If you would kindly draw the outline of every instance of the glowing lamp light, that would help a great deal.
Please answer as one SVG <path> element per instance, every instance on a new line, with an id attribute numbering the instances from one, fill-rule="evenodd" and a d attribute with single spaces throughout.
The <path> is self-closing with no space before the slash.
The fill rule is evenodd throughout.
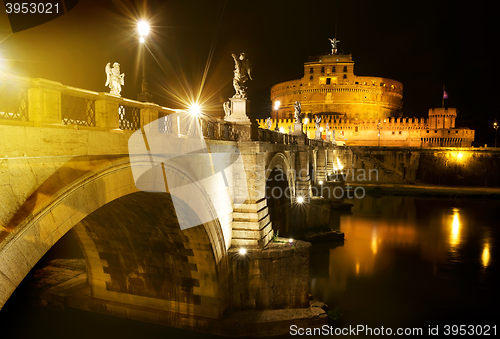
<path id="1" fill-rule="evenodd" d="M 323 181 L 320 180 L 319 183 L 321 185 L 323 185 Z"/>
<path id="2" fill-rule="evenodd" d="M 283 133 L 285 132 L 283 131 L 285 131 L 283 127 L 280 127 L 280 132 Z"/>
<path id="3" fill-rule="evenodd" d="M 304 198 L 302 196 L 298 196 L 300 197 L 297 197 L 297 203 L 301 204 L 304 203 Z"/>
<path id="4" fill-rule="evenodd" d="M 458 153 L 457 156 L 457 158 L 461 159 L 463 156 L 463 154 L 462 153 Z"/>
<path id="5" fill-rule="evenodd" d="M 140 36 L 143 37 L 147 36 L 149 33 L 150 27 L 149 25 L 146 21 L 142 20 L 140 21 L 139 22 L 137 28 Z"/>
<path id="6" fill-rule="evenodd" d="M 290 243 L 292 243 L 294 241 L 291 237 L 288 241 Z"/>
<path id="7" fill-rule="evenodd" d="M 145 42 L 145 38 L 141 36 L 139 40 L 140 43 L 144 44 Z"/>
<path id="8" fill-rule="evenodd" d="M 324 131 L 323 130 L 323 127 L 320 127 L 320 132 Z"/>
<path id="9" fill-rule="evenodd" d="M 189 113 L 194 116 L 197 116 L 201 114 L 201 107 L 197 104 L 192 104 L 189 109 Z"/>
<path id="10" fill-rule="evenodd" d="M 245 248 L 240 248 L 239 250 L 239 254 L 242 255 L 246 255 L 247 251 Z"/>
<path id="11" fill-rule="evenodd" d="M 274 105 L 274 109 L 277 110 L 278 110 L 280 106 L 280 102 L 281 101 L 277 100 Z"/>
<path id="12" fill-rule="evenodd" d="M 308 118 L 305 118 L 304 121 L 305 125 L 306 124 L 309 122 Z"/>

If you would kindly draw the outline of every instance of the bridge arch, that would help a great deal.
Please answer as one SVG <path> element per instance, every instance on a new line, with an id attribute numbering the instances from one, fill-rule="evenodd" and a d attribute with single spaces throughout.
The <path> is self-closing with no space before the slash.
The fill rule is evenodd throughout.
<path id="1" fill-rule="evenodd" d="M 86 220 L 86 218 L 106 205 L 127 197 L 143 193 L 138 191 L 135 185 L 130 164 L 127 157 L 109 161 L 106 164 L 62 187 L 48 200 L 35 197 L 35 201 L 39 201 L 42 206 L 37 206 L 16 225 L 10 224 L 11 231 L 0 244 L 0 308 L 7 300 L 26 275 L 37 262 L 61 237 L 74 227 L 87 260 L 89 280 L 93 290 L 101 298 L 112 300 L 117 298 L 109 290 L 111 281 L 109 272 L 105 273 L 96 242 L 100 237 L 94 233 L 93 238 L 87 235 L 98 228 L 93 223 L 95 219 Z M 217 282 L 218 271 L 224 266 L 224 258 L 227 253 L 227 246 L 219 221 L 215 218 L 211 222 L 183 231 L 184 239 L 193 246 L 186 251 L 193 255 L 187 255 L 190 267 L 204 267 L 196 274 L 205 276 L 205 283 L 209 280 Z M 168 310 L 192 314 L 198 313 L 208 317 L 219 317 L 222 313 L 220 286 L 216 283 L 209 286 L 203 286 L 205 291 L 190 300 L 178 293 L 175 302 L 162 300 L 156 301 L 144 295 L 141 301 L 134 294 L 121 295 L 120 300 L 140 306 L 147 304 L 151 307 L 160 307 L 165 309 L 165 303 L 169 304 Z M 186 279 L 191 288 L 203 283 L 202 279 L 197 281 Z M 163 230 L 163 239 L 169 238 L 164 235 L 169 232 L 180 233 L 170 227 L 168 230 Z M 165 170 L 179 172 L 177 169 L 165 166 Z M 202 308 L 198 307 L 202 300 L 206 300 Z M 165 193 L 161 201 L 166 202 Z M 40 191 L 33 193 L 40 195 Z M 17 219 L 23 214 L 19 213 Z M 122 229 L 122 233 L 127 231 Z"/>
<path id="2" fill-rule="evenodd" d="M 266 185 L 266 195 L 268 208 L 271 221 L 275 232 L 282 236 L 289 236 L 291 233 L 291 216 L 292 204 L 295 194 L 294 178 L 295 174 L 288 157 L 284 153 L 279 152 L 272 157 L 265 171 Z"/>

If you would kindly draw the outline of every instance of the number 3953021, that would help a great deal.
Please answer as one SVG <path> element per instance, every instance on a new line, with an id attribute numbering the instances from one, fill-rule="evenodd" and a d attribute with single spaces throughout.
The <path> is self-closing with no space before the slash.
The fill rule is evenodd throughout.
<path id="1" fill-rule="evenodd" d="M 13 13 L 18 14 L 25 14 L 29 13 L 34 14 L 50 14 L 59 13 L 59 4 L 57 3 L 51 4 L 53 3 L 5 3 L 6 11 L 9 14 Z"/>

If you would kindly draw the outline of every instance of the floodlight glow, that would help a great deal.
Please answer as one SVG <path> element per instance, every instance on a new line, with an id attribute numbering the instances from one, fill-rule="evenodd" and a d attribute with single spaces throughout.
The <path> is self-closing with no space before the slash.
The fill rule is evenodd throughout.
<path id="1" fill-rule="evenodd" d="M 150 27 L 148 23 L 146 21 L 142 20 L 140 21 L 139 22 L 137 28 L 139 33 L 141 37 L 147 36 L 149 33 Z"/>
<path id="2" fill-rule="evenodd" d="M 323 183 L 323 181 L 320 180 L 319 183 L 321 186 Z"/>
<path id="3" fill-rule="evenodd" d="M 248 251 L 244 248 L 240 248 L 239 250 L 239 254 L 241 255 L 245 255 L 247 252 Z"/>
<path id="4" fill-rule="evenodd" d="M 283 127 L 280 127 L 280 132 L 283 133 L 285 132 L 283 131 L 285 131 Z"/>
<path id="5" fill-rule="evenodd" d="M 304 203 L 304 198 L 302 196 L 298 196 L 300 197 L 297 197 L 297 203 L 301 204 Z"/>
<path id="6" fill-rule="evenodd" d="M 145 42 L 145 38 L 141 36 L 139 40 L 140 43 L 144 44 Z"/>
<path id="7" fill-rule="evenodd" d="M 201 114 L 201 108 L 198 104 L 194 103 L 196 104 L 192 104 L 189 109 L 189 113 L 192 115 L 197 116 Z"/>
<path id="8" fill-rule="evenodd" d="M 281 101 L 277 100 L 274 105 L 274 109 L 277 110 L 278 110 L 280 106 L 280 102 Z"/>
<path id="9" fill-rule="evenodd" d="M 305 124 L 307 124 L 309 120 L 307 119 L 309 118 L 305 118 L 304 121 Z"/>
<path id="10" fill-rule="evenodd" d="M 291 237 L 288 241 L 290 242 L 288 243 L 292 243 L 294 241 Z"/>

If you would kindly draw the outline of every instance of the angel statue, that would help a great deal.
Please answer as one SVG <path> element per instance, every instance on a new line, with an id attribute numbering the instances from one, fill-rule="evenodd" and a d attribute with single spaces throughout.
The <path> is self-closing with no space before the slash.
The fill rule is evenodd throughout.
<path id="1" fill-rule="evenodd" d="M 296 123 L 300 123 L 301 121 L 301 103 L 298 101 L 297 100 L 294 104 L 295 110 L 294 114 L 295 116 Z"/>
<path id="2" fill-rule="evenodd" d="M 232 56 L 235 62 L 235 68 L 234 72 L 233 85 L 236 93 L 232 98 L 246 98 L 246 88 L 245 83 L 248 79 L 253 80 L 251 76 L 251 69 L 249 60 L 246 57 L 246 53 L 240 53 L 239 59 L 234 53 Z"/>
<path id="3" fill-rule="evenodd" d="M 223 103 L 224 113 L 225 111 L 225 117 L 229 117 L 231 114 L 231 102 L 229 101 Z"/>
<path id="4" fill-rule="evenodd" d="M 331 53 L 332 55 L 337 53 L 337 45 L 340 41 L 335 38 L 331 39 L 331 38 L 328 39 L 330 40 L 332 47 L 332 53 Z"/>
<path id="5" fill-rule="evenodd" d="M 321 122 L 321 117 L 317 116 L 315 119 L 315 126 L 316 130 L 318 130 L 319 132 L 320 126 L 319 126 Z"/>
<path id="6" fill-rule="evenodd" d="M 272 122 L 271 117 L 268 117 L 266 120 L 266 124 L 268 129 L 270 130 L 272 126 Z"/>
<path id="7" fill-rule="evenodd" d="M 121 88 L 122 85 L 124 85 L 124 73 L 120 73 L 120 64 L 116 62 L 113 64 L 113 68 L 110 67 L 110 63 L 107 64 L 105 68 L 105 73 L 106 71 L 107 78 L 105 86 L 109 86 L 110 90 L 110 94 L 118 96 L 120 96 Z"/>

